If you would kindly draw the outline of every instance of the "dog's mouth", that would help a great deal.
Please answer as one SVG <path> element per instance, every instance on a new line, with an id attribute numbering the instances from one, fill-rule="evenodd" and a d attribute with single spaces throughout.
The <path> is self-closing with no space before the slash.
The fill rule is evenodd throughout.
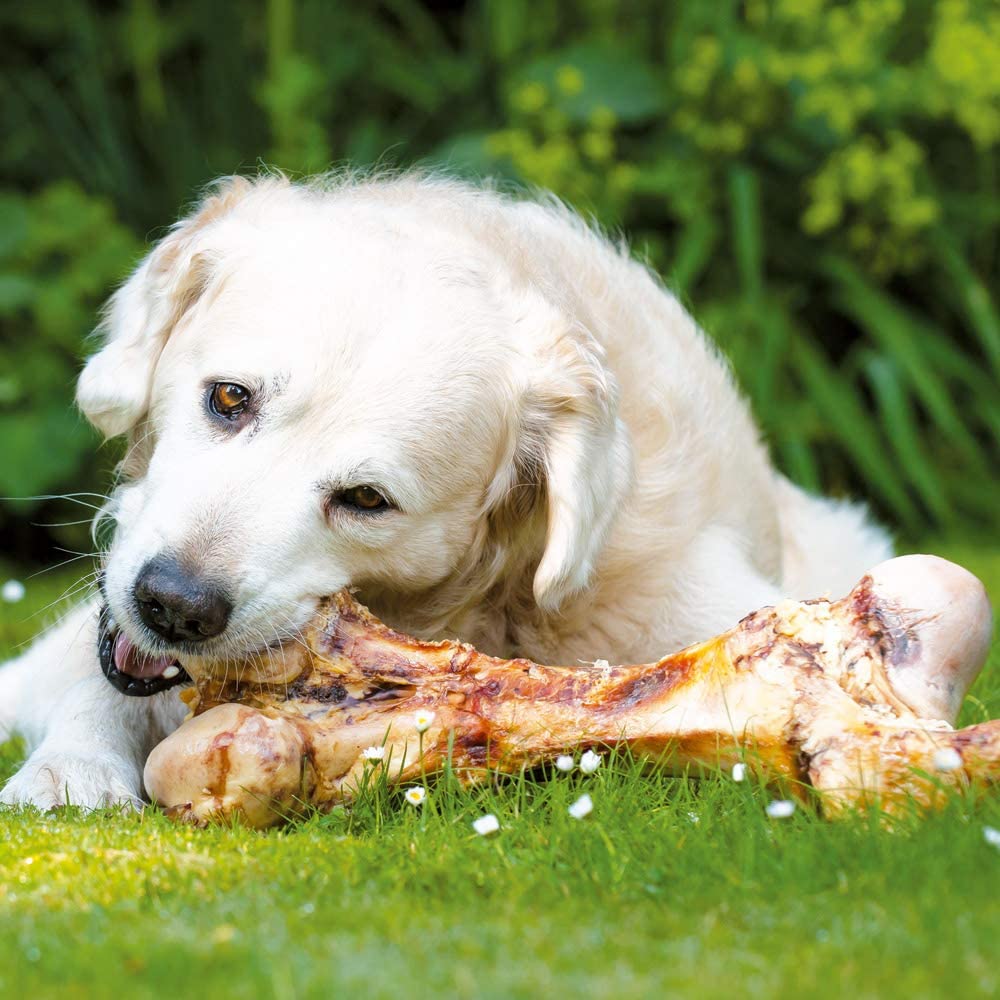
<path id="1" fill-rule="evenodd" d="M 187 652 L 183 654 L 190 672 L 173 653 L 158 655 L 145 653 L 138 648 L 114 620 L 107 604 L 100 611 L 98 626 L 98 649 L 101 668 L 108 681 L 123 694 L 135 697 L 147 697 L 183 684 L 192 683 L 195 677 L 244 678 L 267 684 L 287 684 L 303 670 L 304 646 L 290 636 L 282 637 L 246 652 L 235 658 L 228 656 L 209 657 Z"/>
<path id="2" fill-rule="evenodd" d="M 192 679 L 177 659 L 169 654 L 157 656 L 147 654 L 139 650 L 121 628 L 114 623 L 106 605 L 100 611 L 98 630 L 98 648 L 101 667 L 108 681 L 123 694 L 136 697 L 147 697 L 184 683 L 190 683 Z"/>

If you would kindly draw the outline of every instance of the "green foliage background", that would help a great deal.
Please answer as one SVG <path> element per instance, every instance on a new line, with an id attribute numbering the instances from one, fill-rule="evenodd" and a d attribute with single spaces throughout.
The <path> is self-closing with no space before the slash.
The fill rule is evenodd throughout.
<path id="1" fill-rule="evenodd" d="M 655 0 L 474 0 L 437 4 L 398 0 L 361 3 L 333 0 L 130 0 L 118 5 L 55 0 L 0 8 L 0 128 L 0 495 L 23 498 L 102 488 L 114 459 L 70 412 L 72 385 L 100 300 L 212 176 L 271 164 L 302 174 L 342 164 L 442 164 L 458 172 L 547 187 L 629 239 L 684 299 L 731 359 L 782 468 L 807 488 L 866 496 L 900 534 L 996 530 L 1000 449 L 1000 326 L 996 298 L 1000 259 L 1000 9 L 994 0 L 714 0 L 710 3 Z M 67 519 L 59 501 L 25 500 L 3 505 L 0 524 L 5 549 L 25 559 L 46 557 L 53 541 L 80 544 L 82 527 L 31 528 L 32 523 Z"/>

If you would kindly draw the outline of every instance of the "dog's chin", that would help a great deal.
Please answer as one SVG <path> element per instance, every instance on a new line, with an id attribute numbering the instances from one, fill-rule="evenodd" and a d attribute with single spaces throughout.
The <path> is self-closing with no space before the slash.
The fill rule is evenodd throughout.
<path id="1" fill-rule="evenodd" d="M 144 652 L 117 622 L 106 603 L 100 611 L 98 633 L 98 649 L 101 668 L 108 681 L 123 694 L 134 697 L 147 697 L 202 678 L 251 682 L 257 684 L 281 684 L 290 682 L 302 671 L 304 649 L 299 641 L 277 639 L 269 644 L 235 652 L 230 645 L 200 645 L 195 652 L 182 645 L 156 654 Z"/>

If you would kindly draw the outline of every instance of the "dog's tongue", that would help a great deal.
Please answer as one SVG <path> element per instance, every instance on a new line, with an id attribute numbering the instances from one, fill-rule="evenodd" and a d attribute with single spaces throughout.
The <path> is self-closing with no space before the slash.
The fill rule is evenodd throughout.
<path id="1" fill-rule="evenodd" d="M 128 637 L 123 632 L 119 632 L 114 642 L 113 653 L 115 666 L 120 672 L 133 677 L 148 679 L 162 676 L 166 670 L 174 664 L 175 658 L 167 656 L 151 657 L 137 649 Z"/>

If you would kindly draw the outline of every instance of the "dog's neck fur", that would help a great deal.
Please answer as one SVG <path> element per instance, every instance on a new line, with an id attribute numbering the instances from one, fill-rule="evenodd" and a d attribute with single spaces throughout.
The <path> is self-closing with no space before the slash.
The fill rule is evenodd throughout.
<path id="1" fill-rule="evenodd" d="M 540 662 L 571 664 L 601 658 L 628 659 L 642 656 L 633 595 L 613 582 L 620 575 L 597 572 L 590 588 L 567 599 L 557 611 L 547 613 L 536 604 L 532 584 L 545 542 L 544 504 L 540 506 L 515 530 L 498 543 L 496 534 L 485 533 L 490 544 L 472 548 L 465 563 L 439 585 L 418 593 L 404 593 L 376 584 L 361 585 L 356 596 L 384 621 L 399 630 L 428 640 L 461 639 L 485 653 L 505 658 L 525 657 Z M 606 548 L 603 566 L 620 565 L 623 555 L 613 543 Z"/>
<path id="2" fill-rule="evenodd" d="M 404 592 L 380 582 L 367 581 L 359 587 L 358 597 L 393 628 L 427 639 L 461 638 L 487 653 L 502 657 L 535 656 L 539 651 L 533 639 L 533 622 L 542 616 L 532 595 L 533 578 L 543 550 L 545 532 L 544 519 L 536 504 L 518 525 L 502 531 L 486 517 L 461 562 L 446 579 L 432 587 L 418 592 Z"/>

